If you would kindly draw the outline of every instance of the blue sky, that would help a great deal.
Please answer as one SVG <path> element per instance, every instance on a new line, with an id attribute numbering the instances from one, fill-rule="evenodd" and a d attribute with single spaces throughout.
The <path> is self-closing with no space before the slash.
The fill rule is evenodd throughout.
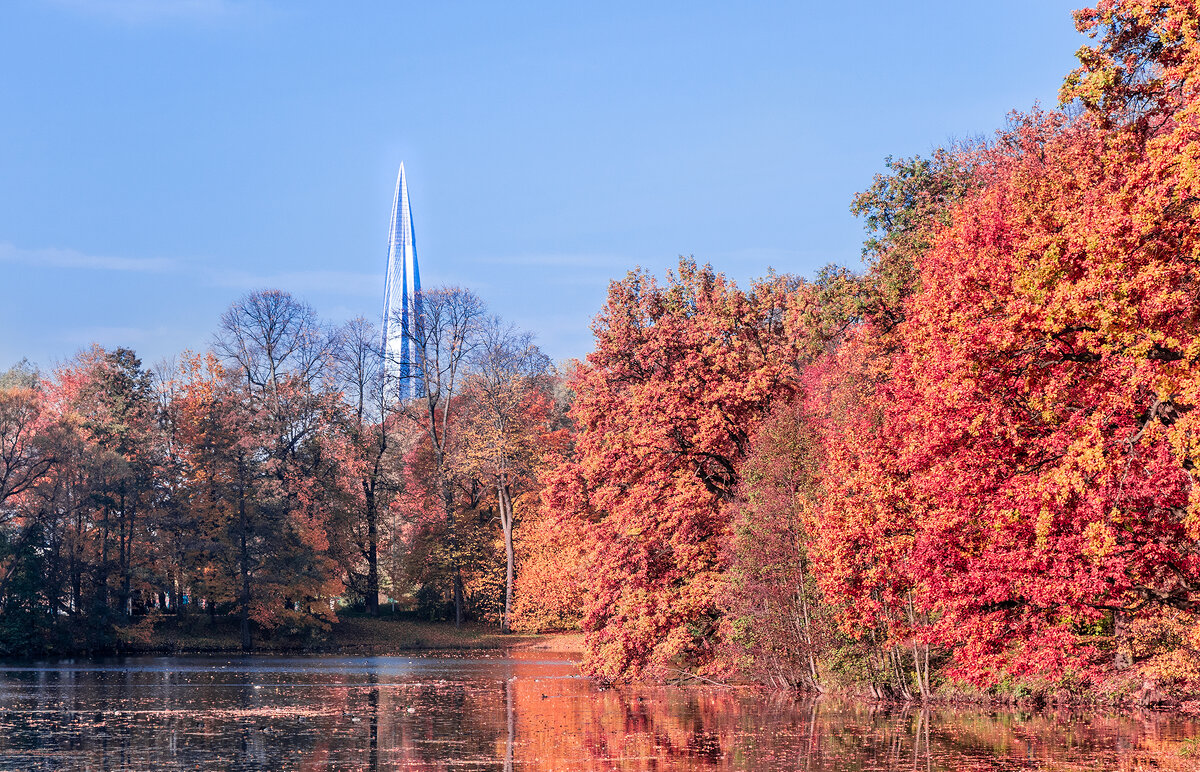
<path id="1" fill-rule="evenodd" d="M 470 286 L 500 315 L 535 333 L 555 359 L 585 355 L 591 346 L 590 322 L 604 300 L 607 283 L 639 264 L 660 275 L 688 253 L 742 282 L 774 269 L 808 276 L 827 262 L 857 265 L 863 230 L 848 210 L 851 197 L 881 171 L 884 157 L 927 152 L 939 143 L 994 132 L 1010 110 L 1051 104 L 1082 43 L 1069 14 L 1080 0 L 889 2 L 374 2 L 338 3 L 271 0 L 4 0 L 0 13 L 0 369 L 24 357 L 49 368 L 91 342 L 134 347 L 148 364 L 183 350 L 207 348 L 221 311 L 247 291 L 270 287 L 292 291 L 331 321 L 380 314 L 392 189 L 399 162 L 407 164 L 423 283 Z"/>

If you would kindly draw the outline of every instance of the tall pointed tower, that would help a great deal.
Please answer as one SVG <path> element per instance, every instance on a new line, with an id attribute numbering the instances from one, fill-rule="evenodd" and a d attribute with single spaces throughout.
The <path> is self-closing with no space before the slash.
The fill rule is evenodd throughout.
<path id="1" fill-rule="evenodd" d="M 385 371 L 389 377 L 399 379 L 399 393 L 402 398 L 420 397 L 423 393 L 418 364 L 418 349 L 414 342 L 421 310 L 419 273 L 408 190 L 403 162 L 401 163 L 396 184 L 390 225 L 384 307 L 382 350 Z"/>

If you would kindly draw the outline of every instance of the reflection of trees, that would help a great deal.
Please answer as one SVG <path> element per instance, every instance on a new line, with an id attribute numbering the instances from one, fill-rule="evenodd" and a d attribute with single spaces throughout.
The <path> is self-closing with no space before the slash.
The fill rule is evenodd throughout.
<path id="1" fill-rule="evenodd" d="M 802 701 L 755 692 L 709 689 L 631 689 L 591 692 L 584 683 L 579 694 L 559 694 L 543 700 L 535 684 L 517 683 L 515 690 L 519 697 L 518 768 L 535 770 L 672 769 L 766 770 L 771 769 L 828 770 L 907 769 L 926 772 L 959 768 L 1089 770 L 1101 761 L 1118 765 L 1136 755 L 1133 750 L 1160 746 L 1161 720 L 1154 732 L 1127 718 L 1054 714 L 984 713 L 978 711 L 871 705 L 830 700 Z"/>
<path id="2" fill-rule="evenodd" d="M 1142 718 L 1077 710 L 1003 711 L 984 713 L 971 708 L 960 710 L 943 709 L 932 712 L 931 721 L 935 754 L 943 756 L 962 756 L 1010 758 L 1035 768 L 1073 768 L 1054 766 L 1065 763 L 1084 766 L 1104 761 L 1119 766 L 1143 751 L 1160 745 L 1167 727 L 1160 716 L 1145 714 Z"/>
<path id="3" fill-rule="evenodd" d="M 513 690 L 513 678 L 508 678 L 505 683 L 506 723 L 507 734 L 505 746 L 504 767 L 505 772 L 512 772 L 514 763 L 515 750 L 516 718 Z"/>
<path id="4" fill-rule="evenodd" d="M 470 680 L 445 681 L 366 668 L 366 672 L 306 675 L 143 672 L 0 674 L 4 708 L 0 713 L 0 768 L 8 768 L 21 749 L 43 756 L 62 750 L 80 767 L 177 769 L 218 768 L 222 759 L 242 769 L 456 769 L 525 770 L 902 770 L 1005 769 L 1078 770 L 1096 768 L 1182 770 L 1195 760 L 1179 757 L 1180 738 L 1200 734 L 1200 724 L 1148 714 L 1138 717 L 1062 712 L 985 711 L 869 705 L 831 700 L 806 701 L 760 692 L 705 688 L 627 688 L 601 691 L 583 679 L 545 677 L 545 671 L 516 662 L 480 669 Z"/>
<path id="5" fill-rule="evenodd" d="M 373 772 L 379 769 L 379 749 L 378 745 L 379 725 L 379 699 L 378 676 L 376 670 L 371 670 L 368 676 L 369 690 L 367 696 L 368 706 L 367 710 L 369 723 L 369 749 L 368 768 Z"/>

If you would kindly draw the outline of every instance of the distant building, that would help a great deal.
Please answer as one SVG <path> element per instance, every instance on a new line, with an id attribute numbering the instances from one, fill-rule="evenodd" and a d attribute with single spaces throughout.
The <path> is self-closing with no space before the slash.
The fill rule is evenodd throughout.
<path id="1" fill-rule="evenodd" d="M 398 380 L 398 392 L 401 398 L 407 399 L 423 395 L 423 386 L 418 368 L 419 352 L 414 340 L 421 315 L 420 282 L 409 196 L 403 163 L 401 163 L 397 180 L 390 223 L 384 305 L 382 348 L 385 374 L 394 382 Z"/>

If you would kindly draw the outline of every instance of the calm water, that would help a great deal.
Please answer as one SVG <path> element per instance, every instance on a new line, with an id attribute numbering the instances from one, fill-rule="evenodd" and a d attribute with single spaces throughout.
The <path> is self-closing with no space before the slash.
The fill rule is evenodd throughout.
<path id="1" fill-rule="evenodd" d="M 748 691 L 708 688 L 600 688 L 579 676 L 575 663 L 547 654 L 470 658 L 222 657 L 137 658 L 0 665 L 0 770 L 103 769 L 168 770 L 338 770 L 373 769 L 456 770 L 987 770 L 1200 769 L 1200 722 L 1164 714 L 1120 715 L 884 709 L 829 700 L 799 701 Z"/>

